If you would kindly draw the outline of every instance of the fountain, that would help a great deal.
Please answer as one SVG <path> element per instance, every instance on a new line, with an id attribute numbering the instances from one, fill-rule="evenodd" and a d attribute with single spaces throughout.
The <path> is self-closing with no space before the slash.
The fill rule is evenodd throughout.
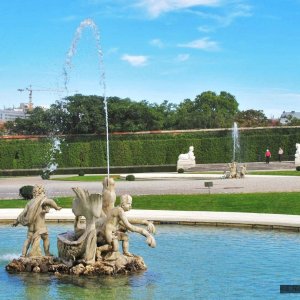
<path id="1" fill-rule="evenodd" d="M 244 178 L 246 174 L 247 170 L 246 169 L 246 164 L 243 165 L 239 167 L 236 161 L 240 159 L 237 158 L 240 156 L 240 148 L 239 133 L 238 126 L 236 122 L 234 122 L 232 129 L 233 152 L 233 157 L 232 162 L 228 164 L 229 171 L 225 171 L 224 176 L 226 178 Z"/>
<path id="2" fill-rule="evenodd" d="M 105 74 L 103 70 L 103 55 L 100 45 L 100 35 L 97 27 L 91 19 L 85 19 L 78 27 L 68 53 L 64 69 L 64 80 L 65 90 L 68 91 L 69 71 L 72 65 L 72 60 L 84 28 L 88 27 L 92 29 L 96 40 L 101 73 L 100 83 L 103 87 L 106 131 L 107 175 L 103 182 L 103 193 L 90 194 L 87 190 L 77 187 L 73 188 L 75 195 L 72 206 L 72 211 L 75 216 L 74 230 L 59 234 L 57 239 L 58 257 L 53 257 L 49 251 L 48 232 L 45 223 L 45 216 L 51 208 L 60 209 L 52 199 L 47 199 L 43 186 L 34 186 L 34 197 L 26 206 L 13 225 L 21 224 L 28 227 L 28 234 L 23 248 L 22 255 L 19 259 L 15 259 L 6 266 L 6 270 L 10 272 L 24 272 L 65 274 L 88 275 L 110 275 L 120 273 L 126 273 L 139 270 L 145 270 L 146 266 L 142 257 L 130 253 L 128 232 L 136 232 L 146 237 L 147 244 L 151 247 L 156 247 L 156 242 L 153 236 L 155 229 L 154 224 L 146 220 L 134 219 L 129 221 L 125 212 L 130 210 L 132 205 L 132 197 L 128 195 L 122 195 L 120 205 L 115 207 L 116 196 L 114 179 L 109 177 L 109 147 L 108 124 L 108 111 L 106 95 Z M 49 163 L 45 172 L 49 173 L 58 166 L 54 163 L 54 154 L 60 150 L 60 141 L 54 138 Z M 41 238 L 44 242 L 44 256 L 40 248 Z M 135 224 L 147 225 L 147 229 L 134 225 Z M 123 254 L 119 250 L 119 241 L 122 245 Z"/>
<path id="3" fill-rule="evenodd" d="M 234 162 L 237 160 L 237 156 L 240 154 L 240 150 L 239 133 L 238 126 L 236 122 L 235 121 L 232 128 L 232 132 L 233 148 L 233 160 Z"/>
<path id="4" fill-rule="evenodd" d="M 100 42 L 100 34 L 98 29 L 96 25 L 92 19 L 86 19 L 82 21 L 76 30 L 73 40 L 69 49 L 63 70 L 64 82 L 64 88 L 68 94 L 69 71 L 72 67 L 72 59 L 76 53 L 78 43 L 82 35 L 83 30 L 86 28 L 91 28 L 93 32 L 96 43 L 96 48 L 99 60 L 99 69 L 101 73 L 99 83 L 101 87 L 102 85 L 103 91 L 104 104 L 105 118 L 106 138 L 107 170 L 107 176 L 110 177 L 110 160 L 109 141 L 108 118 L 108 105 L 106 95 L 106 87 L 104 65 L 103 58 L 103 54 Z"/>
<path id="5" fill-rule="evenodd" d="M 52 173 L 57 169 L 58 165 L 56 161 L 56 155 L 60 153 L 61 153 L 61 143 L 63 140 L 59 137 L 54 134 L 50 134 L 50 139 L 49 137 L 50 142 L 50 146 L 51 146 L 47 154 L 47 166 L 43 169 L 41 178 L 42 177 L 44 179 L 49 179 L 51 173 Z"/>

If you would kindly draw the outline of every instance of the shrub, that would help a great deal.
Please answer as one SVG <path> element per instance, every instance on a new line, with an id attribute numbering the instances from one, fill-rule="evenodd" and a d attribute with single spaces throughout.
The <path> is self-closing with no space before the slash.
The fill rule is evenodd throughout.
<path id="1" fill-rule="evenodd" d="M 300 166 L 297 166 L 296 169 L 298 171 L 300 171 Z"/>
<path id="2" fill-rule="evenodd" d="M 41 177 L 43 180 L 47 180 L 50 179 L 50 173 L 47 169 L 45 172 L 44 170 L 41 176 Z"/>
<path id="3" fill-rule="evenodd" d="M 184 173 L 184 169 L 182 168 L 180 168 L 176 171 L 179 173 Z"/>
<path id="4" fill-rule="evenodd" d="M 129 175 L 127 175 L 126 178 L 127 181 L 135 181 L 135 176 L 131 174 Z"/>
<path id="5" fill-rule="evenodd" d="M 86 173 L 82 170 L 79 170 L 78 175 L 79 176 L 84 176 L 85 174 Z"/>
<path id="6" fill-rule="evenodd" d="M 24 199 L 28 200 L 33 198 L 33 186 L 29 185 L 28 185 L 21 187 L 19 190 L 19 195 L 23 197 Z"/>

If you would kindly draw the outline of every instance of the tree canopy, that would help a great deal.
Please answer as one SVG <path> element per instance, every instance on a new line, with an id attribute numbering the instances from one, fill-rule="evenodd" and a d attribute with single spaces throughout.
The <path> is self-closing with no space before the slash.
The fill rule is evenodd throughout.
<path id="1" fill-rule="evenodd" d="M 107 98 L 109 114 L 108 112 L 109 131 L 113 132 L 120 131 L 168 130 L 173 129 L 230 128 L 235 120 L 242 126 L 256 126 L 265 125 L 267 119 L 262 111 L 249 110 L 247 111 L 238 111 L 238 104 L 234 96 L 227 92 L 223 91 L 218 94 L 211 91 L 207 91 L 196 96 L 194 100 L 186 99 L 177 105 L 166 100 L 159 104 L 151 103 L 145 100 L 141 101 L 134 101 L 128 98 L 110 97 Z M 46 134 L 57 132 L 64 134 L 80 134 L 101 133 L 105 133 L 105 122 L 104 101 L 103 97 L 94 95 L 86 96 L 77 94 L 55 102 L 47 110 L 37 107 L 28 114 L 28 118 L 24 119 L 16 119 L 15 122 L 7 122 L 6 127 L 9 132 L 13 134 Z"/>

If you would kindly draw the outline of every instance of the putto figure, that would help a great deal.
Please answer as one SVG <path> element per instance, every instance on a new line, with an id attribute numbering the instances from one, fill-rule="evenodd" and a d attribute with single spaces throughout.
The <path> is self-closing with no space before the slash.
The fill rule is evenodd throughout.
<path id="1" fill-rule="evenodd" d="M 56 203 L 53 199 L 48 199 L 45 194 L 45 188 L 41 185 L 35 185 L 33 189 L 33 199 L 28 202 L 24 209 L 18 217 L 16 221 L 11 225 L 15 227 L 19 224 L 28 227 L 27 238 L 24 243 L 22 251 L 22 256 L 42 256 L 42 252 L 40 246 L 40 239 L 44 240 L 43 241 L 43 245 L 45 256 L 51 256 L 50 251 L 50 244 L 48 235 L 48 231 L 45 222 L 45 216 L 50 210 L 50 208 L 54 208 L 56 210 L 62 209 Z M 31 246 L 30 253 L 27 252 Z"/>
<path id="2" fill-rule="evenodd" d="M 118 257 L 119 253 L 119 241 L 122 241 L 123 254 L 127 256 L 133 256 L 129 251 L 129 243 L 128 236 L 126 232 L 129 231 L 139 233 L 147 238 L 147 243 L 150 247 L 154 248 L 156 244 L 154 237 L 150 233 L 156 230 L 151 222 L 152 226 L 148 226 L 148 230 L 132 225 L 128 220 L 125 213 L 131 209 L 132 205 L 132 197 L 126 194 L 121 196 L 120 202 L 120 206 L 115 207 L 110 210 L 106 218 L 102 220 L 97 224 L 98 228 L 98 244 L 105 244 L 97 249 L 100 252 L 105 251 L 110 251 L 110 252 L 106 259 L 110 260 L 114 260 Z M 98 257 L 100 256 L 98 251 Z"/>

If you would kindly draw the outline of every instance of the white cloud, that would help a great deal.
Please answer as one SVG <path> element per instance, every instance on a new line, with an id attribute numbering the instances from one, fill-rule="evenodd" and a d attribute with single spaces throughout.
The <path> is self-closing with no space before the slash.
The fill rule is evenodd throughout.
<path id="1" fill-rule="evenodd" d="M 215 6 L 219 4 L 221 0 L 141 0 L 138 2 L 138 6 L 145 7 L 149 14 L 153 17 L 158 17 L 160 14 L 176 10 L 193 7 L 198 6 Z"/>
<path id="2" fill-rule="evenodd" d="M 204 38 L 192 41 L 188 43 L 183 44 L 179 44 L 178 47 L 191 48 L 204 50 L 209 51 L 216 51 L 220 49 L 218 43 L 215 41 L 210 40 L 209 36 Z"/>
<path id="3" fill-rule="evenodd" d="M 143 66 L 147 64 L 148 58 L 147 56 L 137 55 L 131 55 L 125 54 L 120 58 L 124 61 L 126 61 L 133 66 Z"/>
<path id="4" fill-rule="evenodd" d="M 197 29 L 201 32 L 202 32 L 206 33 L 211 32 L 215 30 L 211 27 L 206 25 L 202 26 L 199 26 Z"/>
<path id="5" fill-rule="evenodd" d="M 150 41 L 150 45 L 160 48 L 163 48 L 164 46 L 163 42 L 159 39 L 154 39 Z"/>
<path id="6" fill-rule="evenodd" d="M 80 17 L 75 15 L 68 15 L 70 16 L 66 16 L 61 19 L 61 21 L 66 22 L 70 22 L 80 19 Z"/>
<path id="7" fill-rule="evenodd" d="M 233 4 L 227 6 L 223 13 L 216 14 L 212 13 L 206 13 L 202 11 L 190 10 L 187 11 L 190 13 L 195 14 L 202 18 L 203 19 L 211 20 L 216 24 L 211 24 L 210 26 L 206 26 L 206 25 L 198 27 L 198 30 L 204 32 L 214 31 L 217 28 L 222 27 L 226 27 L 230 25 L 237 19 L 243 17 L 251 17 L 252 15 L 252 7 L 248 5 L 244 4 L 236 4 L 234 1 Z"/>
<path id="8" fill-rule="evenodd" d="M 119 49 L 117 47 L 113 47 L 108 49 L 106 54 L 113 54 L 117 53 Z"/>
<path id="9" fill-rule="evenodd" d="M 190 55 L 188 54 L 180 54 L 177 56 L 177 60 L 181 62 L 186 61 L 190 58 Z"/>

